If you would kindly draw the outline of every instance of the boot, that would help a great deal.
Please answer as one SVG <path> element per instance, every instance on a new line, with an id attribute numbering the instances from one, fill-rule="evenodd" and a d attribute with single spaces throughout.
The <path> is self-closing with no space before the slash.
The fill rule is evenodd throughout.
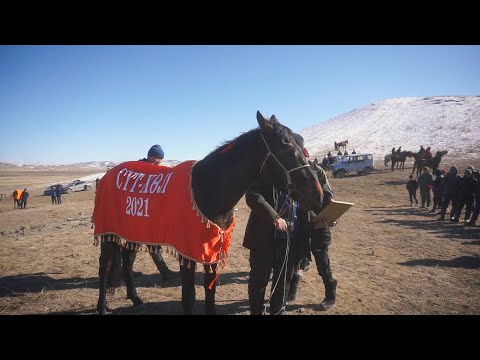
<path id="1" fill-rule="evenodd" d="M 338 281 L 334 280 L 332 282 L 326 283 L 325 284 L 325 298 L 321 304 L 319 306 L 319 310 L 321 311 L 325 311 L 332 307 L 334 305 L 336 298 L 336 290 L 337 282 Z"/>

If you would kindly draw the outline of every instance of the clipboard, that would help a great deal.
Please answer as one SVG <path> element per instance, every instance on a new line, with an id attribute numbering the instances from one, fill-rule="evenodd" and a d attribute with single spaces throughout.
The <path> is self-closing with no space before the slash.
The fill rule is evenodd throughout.
<path id="1" fill-rule="evenodd" d="M 334 200 L 332 199 L 312 220 L 316 228 L 321 226 L 324 224 L 330 224 L 337 220 L 347 211 L 354 205 L 353 203 Z"/>

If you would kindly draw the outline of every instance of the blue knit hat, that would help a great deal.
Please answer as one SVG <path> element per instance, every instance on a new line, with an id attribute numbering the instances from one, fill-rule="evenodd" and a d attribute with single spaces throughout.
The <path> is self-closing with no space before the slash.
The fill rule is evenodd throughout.
<path id="1" fill-rule="evenodd" d="M 151 147 L 148 152 L 148 157 L 160 157 L 162 160 L 164 157 L 164 153 L 160 145 L 158 144 L 156 144 Z"/>

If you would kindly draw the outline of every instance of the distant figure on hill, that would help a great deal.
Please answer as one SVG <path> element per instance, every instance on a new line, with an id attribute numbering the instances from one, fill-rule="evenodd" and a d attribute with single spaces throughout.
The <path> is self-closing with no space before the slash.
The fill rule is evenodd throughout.
<path id="1" fill-rule="evenodd" d="M 327 155 L 327 158 L 331 158 L 331 152 L 329 151 Z"/>
<path id="2" fill-rule="evenodd" d="M 349 154 L 348 153 L 345 149 L 343 156 L 344 154 L 345 156 Z"/>
<path id="3" fill-rule="evenodd" d="M 352 154 L 356 154 L 355 148 L 352 152 Z"/>
<path id="4" fill-rule="evenodd" d="M 339 150 L 337 154 L 337 155 L 341 156 L 342 154 L 343 153 Z"/>
<path id="5" fill-rule="evenodd" d="M 335 150 L 338 150 L 338 146 L 336 141 L 335 140 L 334 145 Z"/>
<path id="6" fill-rule="evenodd" d="M 96 188 L 98 188 L 98 185 L 100 181 L 101 180 L 97 177 L 95 181 L 96 184 Z"/>

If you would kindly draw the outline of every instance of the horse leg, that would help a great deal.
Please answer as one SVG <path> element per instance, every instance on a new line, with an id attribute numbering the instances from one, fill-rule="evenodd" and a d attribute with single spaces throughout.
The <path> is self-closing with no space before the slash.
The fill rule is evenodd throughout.
<path id="1" fill-rule="evenodd" d="M 217 264 L 211 265 L 212 273 L 207 272 L 210 267 L 209 265 L 205 265 L 204 268 L 205 271 L 204 276 L 205 301 L 205 313 L 208 315 L 216 315 L 215 304 L 216 281 L 212 284 L 211 290 L 209 286 L 215 278 L 216 274 Z"/>
<path id="2" fill-rule="evenodd" d="M 119 247 L 116 243 L 109 241 L 101 241 L 101 252 L 99 260 L 99 296 L 97 304 L 97 310 L 99 315 L 104 315 L 110 310 L 107 305 L 106 297 L 108 280 L 114 278 L 113 274 L 116 267 L 120 268 L 120 251 Z"/>
<path id="3" fill-rule="evenodd" d="M 134 250 L 123 248 L 122 251 L 122 276 L 125 282 L 127 290 L 127 298 L 131 300 L 134 306 L 138 306 L 143 304 L 143 302 L 137 293 L 136 288 L 134 284 L 133 271 L 133 266 L 136 256 L 136 250 Z"/>
<path id="4" fill-rule="evenodd" d="M 194 282 L 195 278 L 195 267 L 196 263 L 192 261 L 187 259 L 183 259 L 185 264 L 180 265 L 180 271 L 182 283 L 182 305 L 185 315 L 192 315 L 193 311 L 193 307 L 195 302 L 195 286 Z"/>

